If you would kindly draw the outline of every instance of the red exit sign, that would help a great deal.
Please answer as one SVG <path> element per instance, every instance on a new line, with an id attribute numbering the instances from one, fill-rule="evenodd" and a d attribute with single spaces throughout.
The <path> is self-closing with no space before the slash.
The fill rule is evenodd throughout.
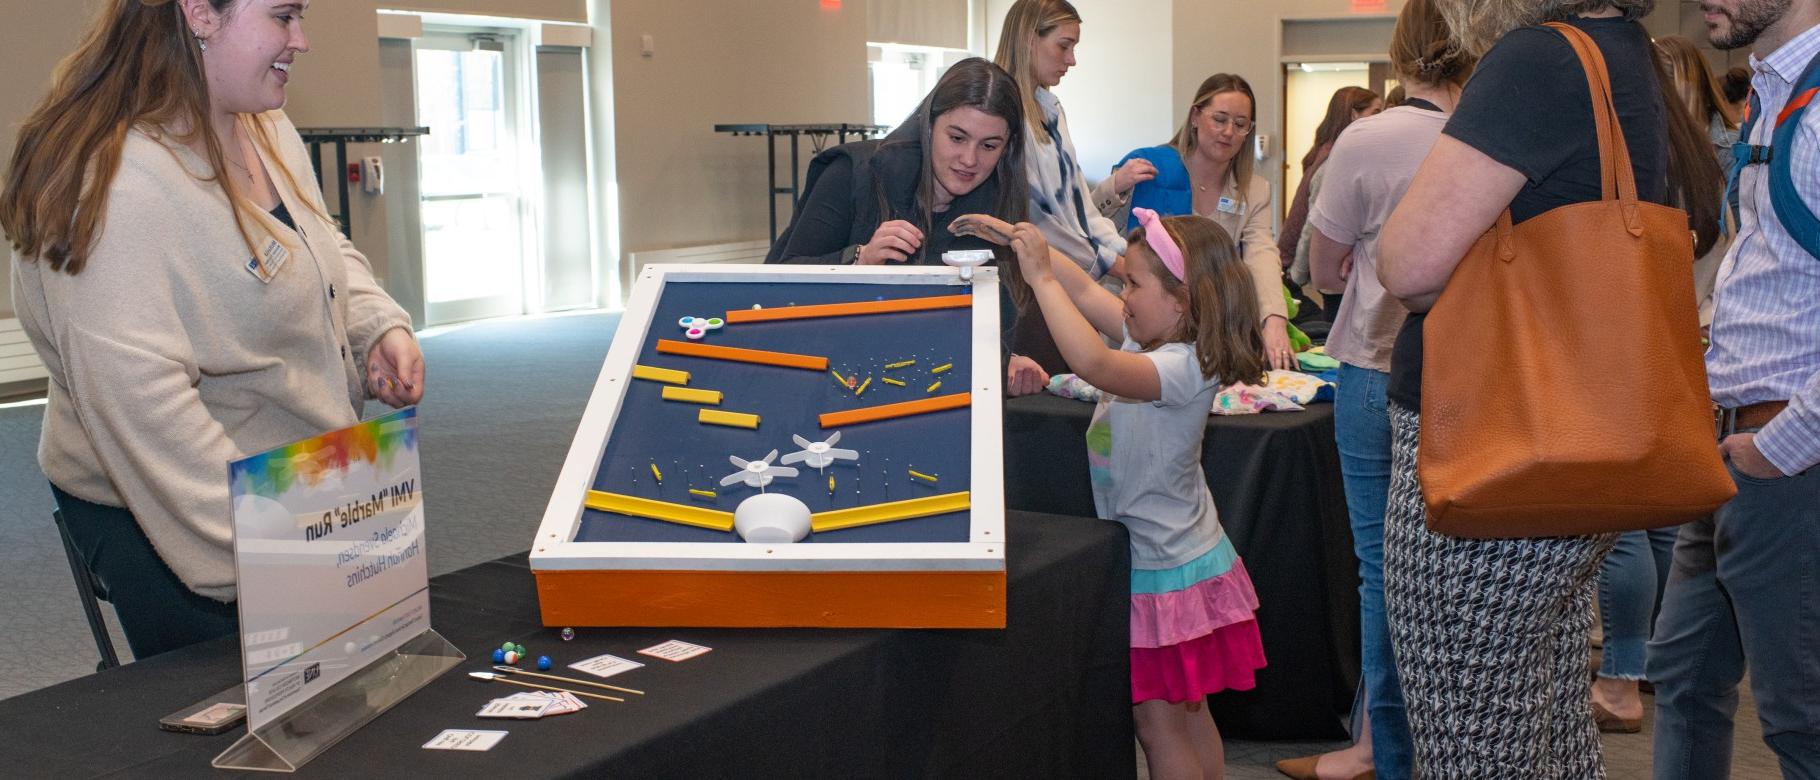
<path id="1" fill-rule="evenodd" d="M 1351 0 L 1351 9 L 1353 13 L 1383 13 L 1387 12 L 1387 0 Z"/>

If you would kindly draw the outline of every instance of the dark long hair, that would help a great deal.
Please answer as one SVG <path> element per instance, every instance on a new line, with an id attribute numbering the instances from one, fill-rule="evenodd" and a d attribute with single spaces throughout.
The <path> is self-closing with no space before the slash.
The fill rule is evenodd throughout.
<path id="1" fill-rule="evenodd" d="M 1304 171 L 1312 166 L 1321 148 L 1331 145 L 1354 119 L 1354 114 L 1367 108 L 1374 102 L 1381 99 L 1377 93 L 1369 89 L 1353 86 L 1339 88 L 1333 93 L 1325 116 L 1316 131 L 1312 146 L 1301 162 Z"/>
<path id="2" fill-rule="evenodd" d="M 1697 122 L 1693 113 L 1682 99 L 1661 50 L 1652 45 L 1649 49 L 1654 72 L 1664 104 L 1668 138 L 1667 181 L 1669 202 L 1687 211 L 1695 238 L 1694 257 L 1704 257 L 1721 237 L 1719 218 L 1723 207 L 1725 175 L 1715 155 L 1705 118 Z"/>
<path id="3" fill-rule="evenodd" d="M 1729 104 L 1735 105 L 1744 101 L 1749 95 L 1751 87 L 1751 73 L 1749 69 L 1742 66 L 1733 66 L 1720 79 L 1724 100 Z"/>
<path id="4" fill-rule="evenodd" d="M 1006 71 L 984 58 L 972 57 L 953 64 L 904 124 L 905 132 L 894 133 L 880 146 L 880 152 L 915 144 L 920 158 L 916 187 L 914 222 L 926 237 L 932 230 L 936 183 L 931 145 L 934 141 L 934 121 L 957 108 L 970 107 L 1004 120 L 1008 134 L 998 161 L 988 179 L 997 188 L 991 215 L 1014 224 L 1025 219 L 1028 201 L 1023 159 L 1025 126 L 1022 97 L 1017 84 Z M 1010 284 L 1014 300 L 1021 311 L 1029 300 L 1029 291 L 1022 281 L 1016 260 L 1005 247 L 996 247 L 995 252 L 1002 277 Z M 883 176 L 874 179 L 881 216 L 892 214 Z"/>

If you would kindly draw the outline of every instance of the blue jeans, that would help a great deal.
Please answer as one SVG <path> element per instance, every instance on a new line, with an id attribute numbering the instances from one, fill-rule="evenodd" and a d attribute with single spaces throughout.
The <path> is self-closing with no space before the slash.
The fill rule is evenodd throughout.
<path id="1" fill-rule="evenodd" d="M 1373 759 L 1378 776 L 1389 780 L 1410 777 L 1413 750 L 1404 700 L 1395 665 L 1385 607 L 1383 564 L 1384 522 L 1390 480 L 1392 439 L 1385 397 L 1389 374 L 1342 363 L 1335 402 L 1336 436 L 1355 549 L 1360 564 L 1361 660 L 1366 709 L 1370 717 Z"/>
<path id="2" fill-rule="evenodd" d="M 96 504 L 75 497 L 52 485 L 53 493 L 79 554 L 107 591 L 106 599 L 112 603 L 136 661 L 167 651 L 238 631 L 237 604 L 220 602 L 194 593 L 167 567 L 129 510 Z"/>
<path id="3" fill-rule="evenodd" d="M 1648 655 L 1648 677 L 1655 685 L 1654 776 L 1665 780 L 1729 777 L 1738 686 L 1747 667 L 1765 742 L 1777 756 L 1785 778 L 1820 778 L 1820 621 L 1820 466 L 1799 475 L 1767 481 L 1732 472 L 1739 494 L 1709 518 L 1683 525 L 1675 549 L 1672 571 Z"/>
<path id="4" fill-rule="evenodd" d="M 1668 578 L 1678 527 L 1623 532 L 1601 567 L 1598 590 L 1603 640 L 1599 677 L 1620 680 L 1640 680 L 1645 678 L 1645 649 Z"/>

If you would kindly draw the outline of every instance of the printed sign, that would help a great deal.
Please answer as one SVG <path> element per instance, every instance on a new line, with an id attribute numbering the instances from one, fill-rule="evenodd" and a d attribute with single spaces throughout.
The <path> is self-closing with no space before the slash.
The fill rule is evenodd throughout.
<path id="1" fill-rule="evenodd" d="M 421 484 L 415 406 L 229 464 L 245 688 L 249 727 L 256 730 L 390 652 L 430 627 Z"/>

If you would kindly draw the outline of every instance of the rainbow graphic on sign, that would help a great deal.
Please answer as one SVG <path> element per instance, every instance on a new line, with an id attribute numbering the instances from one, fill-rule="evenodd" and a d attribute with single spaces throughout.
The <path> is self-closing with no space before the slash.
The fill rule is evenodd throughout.
<path id="1" fill-rule="evenodd" d="M 417 447 L 416 407 L 412 406 L 344 428 L 289 444 L 231 463 L 230 474 L 233 496 L 252 495 L 275 497 L 285 494 L 298 484 L 314 487 L 327 477 L 346 474 L 351 463 L 370 463 L 382 473 L 389 469 L 394 458 L 402 453 L 415 452 Z"/>

